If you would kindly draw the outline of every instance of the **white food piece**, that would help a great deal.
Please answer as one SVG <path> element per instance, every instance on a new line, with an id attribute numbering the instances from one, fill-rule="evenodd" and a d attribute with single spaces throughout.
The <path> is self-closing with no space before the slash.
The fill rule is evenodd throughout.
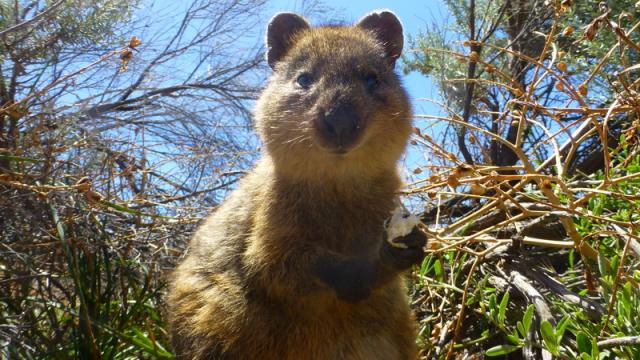
<path id="1" fill-rule="evenodd" d="M 392 246 L 400 248 L 407 248 L 406 244 L 394 242 L 393 240 L 400 237 L 408 235 L 416 225 L 420 223 L 420 219 L 416 216 L 407 212 L 399 205 L 394 211 L 391 217 L 386 223 L 387 240 Z"/>

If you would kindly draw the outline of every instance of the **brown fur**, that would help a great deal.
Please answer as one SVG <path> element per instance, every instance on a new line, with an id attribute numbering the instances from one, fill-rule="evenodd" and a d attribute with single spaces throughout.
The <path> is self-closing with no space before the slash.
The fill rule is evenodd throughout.
<path id="1" fill-rule="evenodd" d="M 310 28 L 296 34 L 291 48 L 279 62 L 257 105 L 256 126 L 267 149 L 261 160 L 223 204 L 204 222 L 191 241 L 189 253 L 175 272 L 168 300 L 174 347 L 179 359 L 412 359 L 416 357 L 415 329 L 400 271 L 388 270 L 368 297 L 362 301 L 350 302 L 339 299 L 333 290 L 314 277 L 308 266 L 320 258 L 342 259 L 353 258 L 375 261 L 383 240 L 383 223 L 395 206 L 397 191 L 401 185 L 395 165 L 403 151 L 410 132 L 410 105 L 395 73 L 385 60 L 382 46 L 372 33 L 355 26 Z M 364 133 L 353 150 L 341 155 L 328 152 L 320 146 L 312 122 L 314 115 L 335 100 L 335 94 L 347 93 L 364 121 Z M 312 90 L 303 94 L 296 88 L 293 80 L 301 68 L 322 75 Z M 363 76 L 371 72 L 377 73 L 381 83 L 372 95 L 361 85 Z"/>

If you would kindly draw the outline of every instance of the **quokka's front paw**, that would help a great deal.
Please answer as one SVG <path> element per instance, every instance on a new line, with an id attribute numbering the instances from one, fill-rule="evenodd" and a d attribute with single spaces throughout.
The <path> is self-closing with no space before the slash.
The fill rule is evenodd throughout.
<path id="1" fill-rule="evenodd" d="M 424 248 L 427 242 L 427 237 L 425 233 L 420 230 L 416 226 L 409 234 L 384 241 L 381 248 L 381 256 L 384 261 L 398 269 L 402 270 L 410 268 L 412 265 L 421 263 L 425 256 Z"/>

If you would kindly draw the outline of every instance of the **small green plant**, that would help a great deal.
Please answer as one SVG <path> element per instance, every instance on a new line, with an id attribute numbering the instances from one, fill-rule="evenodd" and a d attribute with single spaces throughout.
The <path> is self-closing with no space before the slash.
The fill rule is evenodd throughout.
<path id="1" fill-rule="evenodd" d="M 532 323 L 534 310 L 534 305 L 529 305 L 523 315 L 522 321 L 517 321 L 515 329 L 505 336 L 510 343 L 508 344 L 497 345 L 486 350 L 485 354 L 488 356 L 496 356 L 505 355 L 520 349 L 529 343 L 526 339 L 528 338 Z M 508 299 L 507 292 L 503 298 L 503 303 L 505 298 Z M 504 327 L 504 316 L 502 316 L 502 324 Z M 499 312 L 503 307 L 501 303 Z"/>

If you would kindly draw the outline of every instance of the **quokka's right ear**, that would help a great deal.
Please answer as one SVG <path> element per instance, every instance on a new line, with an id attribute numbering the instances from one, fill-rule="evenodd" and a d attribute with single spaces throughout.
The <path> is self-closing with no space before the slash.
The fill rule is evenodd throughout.
<path id="1" fill-rule="evenodd" d="M 391 66 L 395 66 L 396 60 L 400 57 L 403 47 L 403 31 L 401 22 L 394 13 L 388 10 L 379 10 L 368 14 L 361 19 L 357 24 L 358 27 L 370 31 L 384 48 L 384 50 Z"/>
<path id="2" fill-rule="evenodd" d="M 268 24 L 266 41 L 267 49 L 267 61 L 270 67 L 274 69 L 277 62 L 281 60 L 286 54 L 289 49 L 292 45 L 292 38 L 300 31 L 310 28 L 309 23 L 302 17 L 296 14 L 284 12 L 275 15 Z"/>

